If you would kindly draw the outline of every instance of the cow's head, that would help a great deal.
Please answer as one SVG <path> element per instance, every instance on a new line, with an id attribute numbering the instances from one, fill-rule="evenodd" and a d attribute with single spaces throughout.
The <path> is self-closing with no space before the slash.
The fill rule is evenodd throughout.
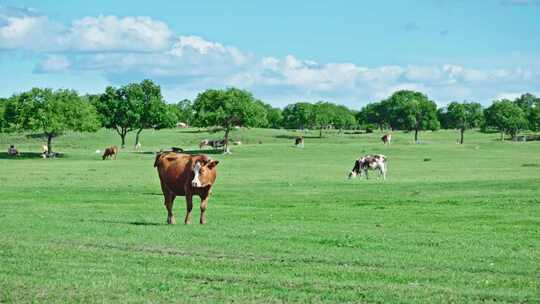
<path id="1" fill-rule="evenodd" d="M 354 166 L 353 168 L 349 174 L 349 179 L 352 178 L 356 177 L 357 175 L 361 174 L 361 171 L 362 161 L 363 160 L 359 159 L 355 161 Z"/>
<path id="2" fill-rule="evenodd" d="M 192 181 L 192 187 L 199 188 L 210 186 L 215 180 L 216 175 L 215 168 L 220 162 L 216 160 L 206 159 L 208 160 L 199 160 L 194 163 L 193 169 L 194 177 Z"/>

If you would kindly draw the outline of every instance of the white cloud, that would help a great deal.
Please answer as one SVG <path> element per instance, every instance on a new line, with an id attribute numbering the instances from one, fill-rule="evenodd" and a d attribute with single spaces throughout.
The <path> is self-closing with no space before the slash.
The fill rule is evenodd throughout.
<path id="1" fill-rule="evenodd" d="M 47 41 L 51 38 L 51 32 L 54 26 L 48 19 L 47 17 L 39 15 L 35 12 L 28 9 L 24 9 L 0 7 L 0 50 L 5 49 L 9 50 L 12 49 L 39 50 L 43 49 L 47 45 Z"/>
<path id="2" fill-rule="evenodd" d="M 156 21 L 148 17 L 127 17 L 121 18 L 114 16 L 87 17 L 73 21 L 70 26 L 66 26 L 52 22 L 45 16 L 41 16 L 28 9 L 6 9 L 0 7 L 0 49 L 18 49 L 42 52 L 105 52 L 116 51 L 151 52 L 169 49 L 172 40 L 174 36 L 166 24 L 160 21 Z"/>
<path id="3" fill-rule="evenodd" d="M 169 48 L 173 34 L 165 23 L 154 20 L 148 17 L 127 17 L 121 18 L 114 16 L 101 16 L 97 17 L 87 17 L 74 21 L 70 27 L 66 29 L 65 40 L 61 41 L 60 48 L 78 51 L 138 51 L 145 52 L 165 50 Z"/>
<path id="4" fill-rule="evenodd" d="M 68 70 L 71 64 L 68 58 L 64 56 L 60 55 L 50 55 L 36 66 L 35 71 L 39 73 L 45 73 L 62 72 Z"/>
<path id="5" fill-rule="evenodd" d="M 192 92 L 192 97 L 196 92 L 212 87 L 235 86 L 251 90 L 260 98 L 268 100 L 288 101 L 325 99 L 358 108 L 363 103 L 379 100 L 400 89 L 411 89 L 425 92 L 433 99 L 443 103 L 454 100 L 487 100 L 497 94 L 492 91 L 509 92 L 532 90 L 538 91 L 540 84 L 538 72 L 529 67 L 481 69 L 455 64 L 405 65 L 387 65 L 368 67 L 348 62 L 338 62 L 322 63 L 311 60 L 304 60 L 290 54 L 282 58 L 268 56 L 259 58 L 238 48 L 192 35 L 181 36 L 173 33 L 165 23 L 146 17 L 122 17 L 110 16 L 88 17 L 76 20 L 67 26 L 52 22 L 46 17 L 29 10 L 0 10 L 0 49 L 32 51 L 42 59 L 35 68 L 36 73 L 97 72 L 112 84 L 121 84 L 146 78 L 151 78 L 162 84 L 168 92 Z"/>

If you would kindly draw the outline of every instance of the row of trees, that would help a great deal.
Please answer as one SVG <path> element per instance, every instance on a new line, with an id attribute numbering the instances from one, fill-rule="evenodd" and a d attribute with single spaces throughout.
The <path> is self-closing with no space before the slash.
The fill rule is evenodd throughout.
<path id="1" fill-rule="evenodd" d="M 494 101 L 491 106 L 485 109 L 478 103 L 472 102 L 452 102 L 448 106 L 437 109 L 436 104 L 425 95 L 419 92 L 403 90 L 395 93 L 388 98 L 379 102 L 369 104 L 355 115 L 360 125 L 373 125 L 381 129 L 415 131 L 415 141 L 418 141 L 418 133 L 422 130 L 436 130 L 440 128 L 449 129 L 458 129 L 460 133 L 460 143 L 464 142 L 464 134 L 467 129 L 480 127 L 484 131 L 491 129 L 501 132 L 501 140 L 503 140 L 506 133 L 515 139 L 521 130 L 528 129 L 535 131 L 540 130 L 540 99 L 530 94 L 525 94 L 513 101 L 505 99 Z"/>
<path id="2" fill-rule="evenodd" d="M 200 93 L 194 101 L 183 100 L 175 104 L 167 104 L 162 96 L 160 87 L 149 80 L 117 87 L 109 87 L 101 94 L 80 96 L 75 90 L 56 90 L 35 88 L 27 92 L 16 94 L 6 99 L 0 99 L 0 131 L 6 132 L 19 131 L 41 132 L 47 140 L 48 148 L 52 153 L 52 139 L 67 131 L 93 132 L 102 127 L 116 130 L 121 139 L 122 146 L 126 146 L 126 135 L 130 132 L 136 132 L 135 145 L 139 144 L 140 136 L 144 129 L 172 128 L 180 121 L 196 127 L 218 126 L 224 130 L 224 136 L 227 152 L 230 131 L 236 126 L 270 128 L 307 129 L 318 129 L 321 137 L 324 129 L 331 128 L 340 129 L 373 128 L 414 131 L 415 142 L 422 130 L 436 130 L 440 128 L 451 128 L 460 130 L 460 142 L 463 143 L 463 135 L 467 129 L 480 127 L 484 130 L 493 129 L 500 131 L 503 139 L 506 133 L 515 138 L 522 129 L 540 130 L 540 99 L 530 94 L 525 94 L 515 100 L 498 100 L 485 110 L 478 102 L 452 102 L 448 106 L 437 109 L 436 103 L 420 92 L 405 90 L 397 91 L 387 99 L 367 105 L 358 112 L 343 106 L 327 102 L 310 103 L 300 102 L 288 105 L 282 110 L 254 98 L 250 92 L 234 88 L 223 90 L 210 89 Z"/>

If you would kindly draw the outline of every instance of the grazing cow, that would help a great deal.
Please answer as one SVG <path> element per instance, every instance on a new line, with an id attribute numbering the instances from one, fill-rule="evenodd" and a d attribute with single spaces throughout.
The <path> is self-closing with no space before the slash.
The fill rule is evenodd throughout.
<path id="1" fill-rule="evenodd" d="M 200 142 L 199 147 L 201 149 L 206 146 L 210 146 L 215 149 L 222 148 L 225 144 L 225 139 L 213 140 L 204 139 Z"/>
<path id="2" fill-rule="evenodd" d="M 302 148 L 304 147 L 304 137 L 302 136 L 298 137 L 296 137 L 295 140 L 295 146 Z"/>
<path id="3" fill-rule="evenodd" d="M 119 151 L 117 147 L 118 146 L 113 146 L 106 148 L 102 157 L 103 161 L 104 160 L 108 158 L 113 158 L 113 156 L 116 161 L 116 159 Z"/>
<path id="4" fill-rule="evenodd" d="M 368 170 L 378 170 L 378 177 L 382 176 L 384 181 L 386 178 L 387 170 L 387 166 L 386 164 L 387 160 L 386 156 L 380 154 L 376 154 L 370 155 L 368 154 L 356 160 L 353 168 L 349 174 L 349 178 L 356 177 L 358 174 L 361 178 L 363 172 L 365 175 L 366 179 L 368 179 Z"/>
<path id="5" fill-rule="evenodd" d="M 19 156 L 20 154 L 18 150 L 16 149 L 14 145 L 10 145 L 10 146 L 7 151 L 8 155 L 11 156 Z"/>
<path id="6" fill-rule="evenodd" d="M 390 133 L 388 133 L 384 134 L 381 138 L 381 139 L 383 143 L 383 144 L 387 145 L 388 143 L 388 146 L 391 142 L 392 136 Z"/>
<path id="7" fill-rule="evenodd" d="M 206 224 L 205 213 L 212 186 L 215 181 L 217 173 L 216 168 L 219 162 L 204 155 L 192 155 L 169 152 L 157 153 L 154 165 L 157 169 L 159 176 L 162 190 L 164 197 L 164 204 L 168 212 L 167 221 L 168 224 L 176 224 L 172 209 L 176 196 L 185 196 L 186 202 L 186 214 L 184 222 L 187 225 L 191 219 L 191 213 L 193 206 L 193 195 L 198 195 L 201 200 L 200 210 L 201 208 L 200 224 Z"/>

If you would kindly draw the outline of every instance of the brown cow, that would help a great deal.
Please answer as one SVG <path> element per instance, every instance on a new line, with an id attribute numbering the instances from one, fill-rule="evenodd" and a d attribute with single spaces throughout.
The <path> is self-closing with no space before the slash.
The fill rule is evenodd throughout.
<path id="1" fill-rule="evenodd" d="M 112 146 L 107 148 L 106 148 L 102 157 L 103 159 L 104 160 L 108 158 L 110 158 L 114 157 L 114 159 L 116 159 L 119 151 L 117 147 L 118 146 Z"/>
<path id="2" fill-rule="evenodd" d="M 303 148 L 304 144 L 304 137 L 302 136 L 298 137 L 296 137 L 295 140 L 295 146 Z"/>
<path id="3" fill-rule="evenodd" d="M 216 167 L 220 161 L 210 159 L 210 158 L 204 155 L 191 155 L 172 152 L 165 152 L 156 154 L 154 166 L 157 167 L 164 199 L 164 204 L 168 213 L 167 224 L 176 224 L 172 210 L 176 196 L 185 196 L 186 200 L 186 214 L 184 222 L 187 225 L 191 219 L 191 212 L 193 208 L 193 195 L 198 195 L 201 200 L 200 210 L 201 208 L 200 224 L 205 224 L 206 220 L 205 213 L 212 186 L 215 181 L 217 172 Z"/>
<path id="4" fill-rule="evenodd" d="M 388 146 L 391 142 L 392 136 L 390 133 L 388 133 L 384 134 L 381 138 L 381 139 L 383 143 L 383 144 L 387 145 L 388 143 Z"/>

